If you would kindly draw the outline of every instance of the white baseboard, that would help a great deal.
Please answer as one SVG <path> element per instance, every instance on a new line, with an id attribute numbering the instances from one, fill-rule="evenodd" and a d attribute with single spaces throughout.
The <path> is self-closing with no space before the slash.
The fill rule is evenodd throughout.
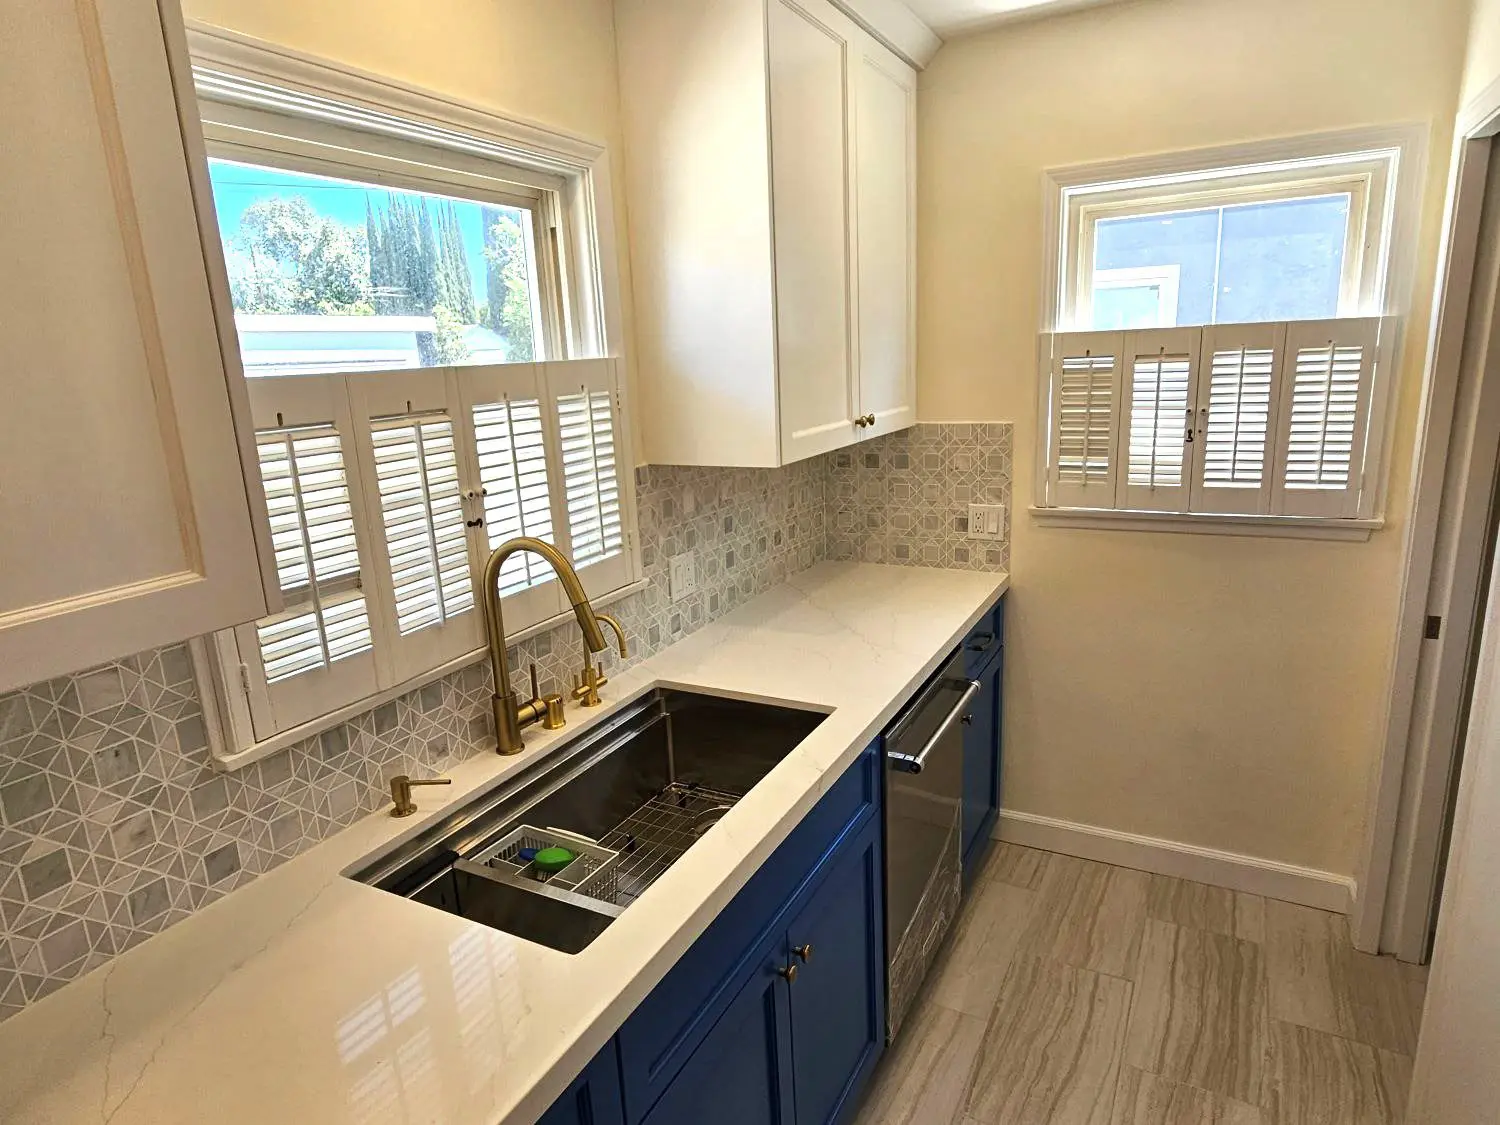
<path id="1" fill-rule="evenodd" d="M 992 834 L 993 838 L 1020 845 L 1218 886 L 1344 914 L 1350 911 L 1355 888 L 1353 879 L 1333 873 L 1230 852 L 1016 811 L 1001 810 Z"/>

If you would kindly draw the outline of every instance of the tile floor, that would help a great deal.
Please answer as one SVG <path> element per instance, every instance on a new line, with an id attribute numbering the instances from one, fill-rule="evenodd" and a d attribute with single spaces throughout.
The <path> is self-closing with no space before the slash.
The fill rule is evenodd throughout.
<path id="1" fill-rule="evenodd" d="M 1009 845 L 996 845 L 903 1034 L 875 1076 L 856 1125 L 1398 1125 L 1404 1110 L 1426 971 L 1353 951 L 1345 917 L 1260 897 Z"/>

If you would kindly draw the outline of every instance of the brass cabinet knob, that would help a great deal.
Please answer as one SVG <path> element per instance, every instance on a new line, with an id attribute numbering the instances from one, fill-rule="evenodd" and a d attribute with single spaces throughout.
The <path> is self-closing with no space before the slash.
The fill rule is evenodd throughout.
<path id="1" fill-rule="evenodd" d="M 854 423 L 857 427 L 864 428 L 868 424 L 864 416 L 859 416 L 854 419 Z"/>
<path id="2" fill-rule="evenodd" d="M 790 983 L 794 983 L 798 974 L 798 968 L 795 964 L 777 968 L 777 974 Z"/>
<path id="3" fill-rule="evenodd" d="M 874 413 L 871 413 L 865 416 L 866 426 L 874 426 L 876 423 L 876 417 Z"/>
<path id="4" fill-rule="evenodd" d="M 810 962 L 813 951 L 813 947 L 810 943 L 794 947 L 792 953 L 805 963 Z"/>

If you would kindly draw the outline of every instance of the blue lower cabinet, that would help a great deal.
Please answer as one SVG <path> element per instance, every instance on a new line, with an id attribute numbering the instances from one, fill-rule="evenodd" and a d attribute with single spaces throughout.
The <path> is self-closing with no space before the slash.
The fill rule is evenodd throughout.
<path id="1" fill-rule="evenodd" d="M 964 879 L 967 883 L 986 854 L 998 812 L 1000 779 L 1003 670 L 1004 646 L 994 648 L 982 664 L 967 670 L 982 686 L 973 700 L 964 734 L 964 777 L 961 822 Z M 1004 601 L 1003 597 L 989 618 L 994 637 L 1002 634 Z"/>
<path id="2" fill-rule="evenodd" d="M 884 887 L 882 745 L 877 741 L 852 764 L 630 1017 L 609 1046 L 542 1120 L 543 1125 L 839 1125 L 852 1120 L 860 1094 L 883 1049 L 885 1017 Z"/>
<path id="3" fill-rule="evenodd" d="M 786 963 L 797 972 L 786 988 L 791 998 L 793 1065 L 797 1125 L 827 1125 L 852 1118 L 860 1092 L 883 1049 L 885 1020 L 883 872 L 880 823 L 871 821 L 858 838 L 850 842 L 787 925 Z"/>
<path id="4" fill-rule="evenodd" d="M 792 1077 L 793 1065 L 789 988 L 782 940 L 779 935 L 756 951 L 753 971 L 704 1039 L 698 1045 L 644 1121 L 649 1125 L 792 1125 L 796 1121 Z"/>
<path id="5" fill-rule="evenodd" d="M 625 1119 L 622 1088 L 616 1039 L 612 1038 L 568 1089 L 541 1118 L 538 1125 L 624 1125 Z"/>

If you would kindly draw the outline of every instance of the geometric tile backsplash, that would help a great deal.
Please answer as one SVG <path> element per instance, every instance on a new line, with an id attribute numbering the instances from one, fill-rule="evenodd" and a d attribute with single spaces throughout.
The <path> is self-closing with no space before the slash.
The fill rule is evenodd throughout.
<path id="1" fill-rule="evenodd" d="M 210 763 L 207 732 L 186 645 L 174 645 L 0 696 L 0 1021 L 388 803 L 387 778 L 400 772 L 428 777 L 473 754 L 492 752 L 488 663 L 474 664 L 239 771 L 220 773 Z M 636 471 L 644 589 L 611 606 L 630 638 L 632 665 L 825 557 L 981 569 L 1008 567 L 1008 543 L 966 541 L 962 524 L 970 499 L 1010 504 L 1010 426 L 927 424 L 775 471 L 648 466 Z M 513 668 L 536 661 L 545 691 L 563 690 L 580 657 L 576 626 L 570 623 L 517 644 L 510 654 Z M 684 550 L 697 553 L 699 592 L 675 605 L 667 598 L 667 558 Z"/>

